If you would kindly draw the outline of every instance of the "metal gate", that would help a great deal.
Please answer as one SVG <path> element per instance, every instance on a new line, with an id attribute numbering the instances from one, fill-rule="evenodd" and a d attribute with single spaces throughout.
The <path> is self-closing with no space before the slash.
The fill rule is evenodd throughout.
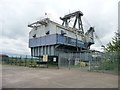
<path id="1" fill-rule="evenodd" d="M 82 53 L 65 53 L 59 54 L 58 65 L 59 68 L 67 68 L 71 69 L 73 68 L 87 70 L 91 71 L 110 72 L 118 72 L 118 52 L 104 52 L 106 53 L 100 52 L 86 52 Z"/>
<path id="2" fill-rule="evenodd" d="M 65 53 L 59 54 L 59 57 L 58 66 L 61 68 L 65 67 L 63 68 L 70 68 L 68 69 L 72 68 L 75 68 L 88 67 L 89 63 L 89 61 L 93 60 L 92 59 L 92 57 L 91 53 L 90 53 L 84 52 L 86 53 Z"/>

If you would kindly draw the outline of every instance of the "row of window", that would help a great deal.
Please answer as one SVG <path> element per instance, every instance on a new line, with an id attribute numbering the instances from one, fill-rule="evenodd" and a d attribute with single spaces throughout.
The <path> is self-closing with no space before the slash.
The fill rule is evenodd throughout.
<path id="1" fill-rule="evenodd" d="M 50 30 L 49 30 L 44 33 L 47 35 L 51 34 L 50 33 Z M 65 35 L 66 34 L 62 29 L 61 31 L 61 35 Z M 34 39 L 36 36 L 36 34 L 34 34 L 33 37 Z"/>

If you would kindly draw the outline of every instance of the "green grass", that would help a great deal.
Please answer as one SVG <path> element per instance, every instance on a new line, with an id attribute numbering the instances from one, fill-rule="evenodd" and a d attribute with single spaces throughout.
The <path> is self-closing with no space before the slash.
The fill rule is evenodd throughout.
<path id="1" fill-rule="evenodd" d="M 19 59 L 15 60 L 17 59 L 8 59 L 10 60 L 3 61 L 2 64 L 10 64 L 14 65 L 25 66 L 25 65 L 28 66 L 32 64 L 32 65 L 36 65 L 36 61 L 34 60 L 28 60 L 22 59 L 24 60 Z"/>
<path id="2" fill-rule="evenodd" d="M 98 67 L 98 71 L 99 70 L 111 71 L 117 73 L 118 73 L 118 65 L 114 63 L 103 63 Z"/>
<path id="3" fill-rule="evenodd" d="M 36 63 L 37 61 L 33 59 L 22 59 L 16 58 L 18 59 L 13 58 L 15 59 L 10 58 L 10 59 L 3 62 L 1 63 L 4 64 L 15 65 L 20 66 L 33 67 L 59 67 L 57 66 L 59 65 L 50 63 L 46 64 L 42 64 L 40 65 Z"/>

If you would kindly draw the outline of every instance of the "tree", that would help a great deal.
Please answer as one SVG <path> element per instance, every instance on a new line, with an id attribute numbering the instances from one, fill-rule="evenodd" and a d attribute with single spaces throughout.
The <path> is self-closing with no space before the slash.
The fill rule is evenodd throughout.
<path id="1" fill-rule="evenodd" d="M 107 55 L 108 53 L 108 57 L 106 57 L 104 61 L 107 61 L 105 60 L 109 59 L 109 62 L 107 62 L 103 63 L 105 67 L 103 68 L 105 68 L 109 69 L 107 68 L 112 69 L 116 71 L 120 70 L 120 64 L 119 66 L 120 62 L 120 33 L 115 33 L 115 35 L 113 39 L 112 37 L 112 41 L 108 43 L 106 47 L 104 48 L 106 52 Z M 118 70 L 118 68 L 119 68 L 119 69 Z M 119 72 L 120 74 L 120 71 Z"/>
<path id="2" fill-rule="evenodd" d="M 113 40 L 112 41 L 108 43 L 105 49 L 106 51 L 111 52 L 120 51 L 120 33 L 115 33 L 115 37 L 111 39 Z"/>

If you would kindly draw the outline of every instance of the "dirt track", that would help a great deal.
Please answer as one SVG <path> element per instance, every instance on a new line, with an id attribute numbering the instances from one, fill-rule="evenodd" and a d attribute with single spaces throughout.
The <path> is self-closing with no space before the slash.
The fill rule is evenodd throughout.
<path id="1" fill-rule="evenodd" d="M 59 69 L 40 68 L 32 68 L 20 66 L 16 66 L 4 65 L 2 67 L 2 87 L 5 88 L 117 88 L 118 86 L 118 77 L 117 75 L 101 73 L 93 72 L 88 72 L 77 70 Z"/>

